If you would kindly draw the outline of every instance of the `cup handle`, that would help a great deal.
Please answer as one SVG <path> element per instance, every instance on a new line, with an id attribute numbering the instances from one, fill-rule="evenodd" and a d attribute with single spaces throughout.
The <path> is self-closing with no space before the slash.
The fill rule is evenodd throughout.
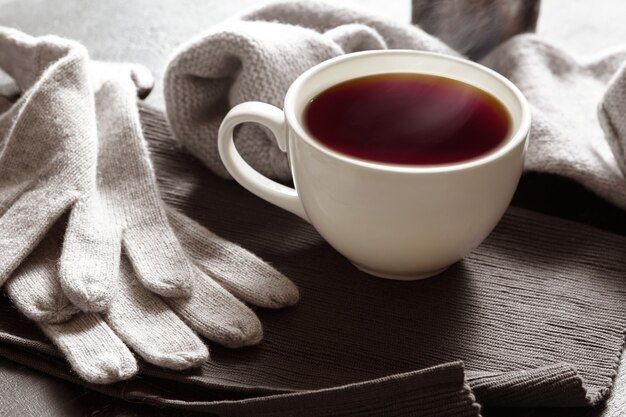
<path id="1" fill-rule="evenodd" d="M 275 136 L 278 145 L 281 151 L 287 152 L 287 127 L 283 111 L 276 107 L 262 102 L 246 102 L 233 107 L 228 113 L 221 124 L 218 134 L 218 148 L 221 159 L 226 168 L 235 180 L 252 193 L 275 205 L 295 214 L 308 222 L 311 222 L 305 212 L 296 189 L 282 185 L 264 176 L 250 166 L 241 156 L 235 147 L 233 133 L 235 126 L 245 122 L 254 122 L 259 123 L 269 128 Z"/>

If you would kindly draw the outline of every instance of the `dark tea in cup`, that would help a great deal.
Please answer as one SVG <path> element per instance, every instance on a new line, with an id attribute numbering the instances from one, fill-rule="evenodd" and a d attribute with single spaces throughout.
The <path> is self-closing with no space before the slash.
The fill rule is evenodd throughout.
<path id="1" fill-rule="evenodd" d="M 510 116 L 503 104 L 494 96 L 472 85 L 446 77 L 425 74 L 407 73 L 386 73 L 351 79 L 328 88 L 313 98 L 304 111 L 304 125 L 313 137 L 326 146 L 341 153 L 362 159 L 379 162 L 406 165 L 431 165 L 456 163 L 480 157 L 498 148 L 509 135 L 511 127 Z"/>

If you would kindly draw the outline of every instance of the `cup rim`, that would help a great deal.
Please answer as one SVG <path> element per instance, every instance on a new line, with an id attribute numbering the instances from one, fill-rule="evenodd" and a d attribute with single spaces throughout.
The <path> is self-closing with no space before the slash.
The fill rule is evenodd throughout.
<path id="1" fill-rule="evenodd" d="M 291 85 L 287 92 L 284 102 L 284 111 L 287 123 L 295 132 L 300 139 L 321 152 L 332 157 L 357 166 L 384 171 L 404 173 L 430 173 L 455 171 L 469 169 L 489 163 L 502 157 L 514 149 L 525 140 L 530 129 L 531 117 L 530 107 L 523 93 L 510 80 L 488 67 L 466 59 L 440 53 L 405 49 L 393 49 L 391 50 L 377 50 L 356 52 L 342 55 L 329 59 L 318 64 L 301 74 Z M 340 62 L 371 56 L 384 55 L 394 55 L 407 55 L 428 56 L 446 60 L 473 67 L 486 73 L 500 82 L 513 93 L 519 104 L 521 109 L 520 123 L 517 129 L 504 145 L 479 157 L 464 161 L 445 164 L 427 165 L 405 165 L 367 160 L 351 156 L 335 150 L 323 144 L 311 136 L 302 125 L 295 111 L 296 97 L 303 84 L 314 75 Z"/>

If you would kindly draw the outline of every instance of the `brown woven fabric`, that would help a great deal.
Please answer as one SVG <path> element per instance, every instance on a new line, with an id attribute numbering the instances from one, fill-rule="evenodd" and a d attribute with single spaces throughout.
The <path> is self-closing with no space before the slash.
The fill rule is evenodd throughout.
<path id="1" fill-rule="evenodd" d="M 181 152 L 172 140 L 161 113 L 144 108 L 143 118 L 164 198 L 212 230 L 261 256 L 299 285 L 302 296 L 300 304 L 284 311 L 257 310 L 265 329 L 265 340 L 260 346 L 233 351 L 212 345 L 212 358 L 199 369 L 188 373 L 170 372 L 143 364 L 143 377 L 126 384 L 96 388 L 113 395 L 194 410 L 236 415 L 476 415 L 480 412 L 475 401 L 485 406 L 580 406 L 596 404 L 606 399 L 622 351 L 626 317 L 626 237 L 512 207 L 491 236 L 473 253 L 437 278 L 414 282 L 385 281 L 362 274 L 327 245 L 308 224 L 250 194 L 235 183 L 212 176 L 199 162 Z M 0 316 L 0 354 L 64 378 L 76 380 L 39 334 L 3 300 Z"/>

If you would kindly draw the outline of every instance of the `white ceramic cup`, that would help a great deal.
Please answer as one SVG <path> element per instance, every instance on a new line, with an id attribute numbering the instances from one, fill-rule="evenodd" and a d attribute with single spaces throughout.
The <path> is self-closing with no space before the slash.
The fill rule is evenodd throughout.
<path id="1" fill-rule="evenodd" d="M 437 274 L 466 255 L 483 241 L 499 221 L 509 204 L 521 175 L 531 118 L 528 104 L 522 93 L 509 81 L 492 70 L 467 60 L 439 54 L 406 50 L 384 50 L 353 53 L 328 60 L 308 70 L 295 80 L 287 92 L 283 111 L 266 103 L 250 102 L 237 105 L 226 116 L 219 130 L 219 151 L 225 167 L 240 184 L 256 195 L 309 221 L 325 240 L 361 270 L 379 277 L 404 280 L 420 279 Z M 360 159 L 332 150 L 312 137 L 303 126 L 303 113 L 310 100 L 329 87 L 350 79 L 376 74 L 400 72 L 438 75 L 468 83 L 490 93 L 501 101 L 510 114 L 511 124 L 508 136 L 500 147 L 475 159 L 443 165 L 397 165 Z M 233 129 L 243 122 L 257 122 L 273 131 L 280 149 L 288 153 L 295 189 L 277 183 L 260 174 L 244 161 L 236 149 L 233 139 Z"/>

